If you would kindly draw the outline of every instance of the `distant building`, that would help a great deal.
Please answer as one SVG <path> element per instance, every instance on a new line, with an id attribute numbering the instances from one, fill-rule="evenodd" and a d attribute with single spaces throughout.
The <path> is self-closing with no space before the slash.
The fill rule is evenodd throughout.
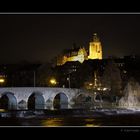
<path id="1" fill-rule="evenodd" d="M 101 43 L 98 37 L 97 36 L 96 32 L 93 36 L 93 41 L 89 43 L 89 50 L 87 50 L 83 47 L 79 48 L 74 48 L 70 50 L 69 50 L 62 55 L 57 58 L 57 64 L 58 66 L 61 65 L 65 64 L 66 62 L 75 61 L 80 61 L 78 62 L 82 63 L 86 60 L 93 59 L 102 59 L 102 48 Z"/>

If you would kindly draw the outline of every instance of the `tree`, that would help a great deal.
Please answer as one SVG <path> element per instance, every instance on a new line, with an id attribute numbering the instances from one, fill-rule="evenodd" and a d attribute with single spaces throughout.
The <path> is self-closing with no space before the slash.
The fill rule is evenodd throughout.
<path id="1" fill-rule="evenodd" d="M 119 96 L 121 92 L 121 87 L 122 81 L 119 68 L 117 66 L 113 60 L 110 60 L 105 68 L 105 70 L 103 76 L 103 80 L 102 82 L 103 86 L 107 87 L 108 89 L 109 87 L 112 95 L 116 95 Z"/>
<path id="2" fill-rule="evenodd" d="M 36 73 L 37 77 L 36 80 L 37 78 L 37 85 L 40 86 L 49 86 L 49 82 L 52 77 L 55 77 L 52 66 L 50 63 L 45 63 L 47 64 L 42 64 L 38 69 Z"/>

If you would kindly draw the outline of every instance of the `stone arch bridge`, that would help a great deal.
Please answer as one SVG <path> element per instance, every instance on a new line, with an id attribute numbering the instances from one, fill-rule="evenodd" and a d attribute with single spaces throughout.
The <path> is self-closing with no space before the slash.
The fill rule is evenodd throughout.
<path id="1" fill-rule="evenodd" d="M 72 100 L 73 98 L 85 93 L 85 91 L 79 89 L 63 88 L 57 88 L 39 87 L 8 87 L 6 88 L 0 88 L 0 109 L 16 110 L 25 109 L 53 109 L 57 108 L 62 109 L 72 108 Z"/>

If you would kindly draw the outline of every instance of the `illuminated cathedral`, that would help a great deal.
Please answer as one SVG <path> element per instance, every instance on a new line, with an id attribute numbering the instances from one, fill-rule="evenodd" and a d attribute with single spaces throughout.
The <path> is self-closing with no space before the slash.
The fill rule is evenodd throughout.
<path id="1" fill-rule="evenodd" d="M 89 43 L 89 47 L 87 51 L 84 47 L 76 48 L 74 48 L 70 50 L 67 51 L 69 52 L 65 52 L 61 57 L 60 55 L 57 59 L 57 65 L 59 65 L 57 66 L 62 65 L 69 61 L 80 61 L 78 62 L 82 63 L 85 61 L 83 60 L 94 59 L 102 59 L 102 48 L 101 43 L 96 33 L 94 33 L 93 36 L 93 40 Z"/>

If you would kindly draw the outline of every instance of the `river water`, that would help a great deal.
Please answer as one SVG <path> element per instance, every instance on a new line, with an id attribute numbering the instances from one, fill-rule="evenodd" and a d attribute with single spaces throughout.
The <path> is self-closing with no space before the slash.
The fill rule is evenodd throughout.
<path id="1" fill-rule="evenodd" d="M 6 112 L 5 114 L 1 114 L 0 121 L 0 126 L 25 126 L 30 127 L 34 126 L 49 127 L 73 127 L 93 127 L 112 126 L 140 126 L 140 111 L 120 110 L 93 110 L 95 111 L 90 111 L 90 113 L 85 111 L 79 114 L 79 112 L 77 113 L 69 111 L 57 112 L 45 113 L 37 112 L 33 114 L 31 114 L 31 112 L 24 111 L 24 115 L 23 116 L 23 111 L 19 113 L 19 111 L 13 112 L 15 113 L 10 114 L 10 116 L 6 115 L 10 112 Z"/>

